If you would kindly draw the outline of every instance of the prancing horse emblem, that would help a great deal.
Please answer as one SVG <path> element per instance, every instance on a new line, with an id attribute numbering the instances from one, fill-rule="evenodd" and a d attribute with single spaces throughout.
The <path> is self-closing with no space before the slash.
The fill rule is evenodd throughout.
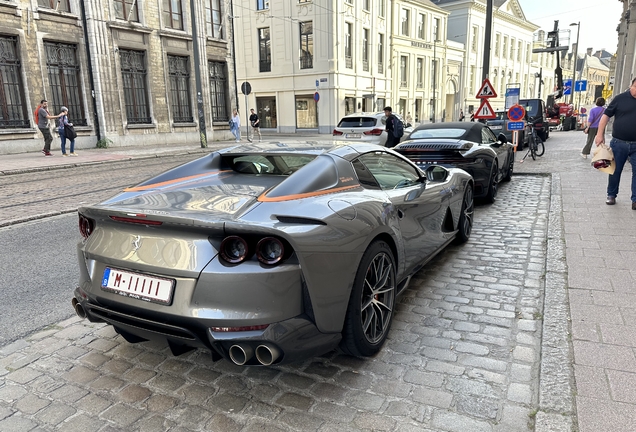
<path id="1" fill-rule="evenodd" d="M 140 247 L 141 239 L 139 235 L 136 235 L 132 242 L 133 248 L 133 252 L 136 252 Z"/>

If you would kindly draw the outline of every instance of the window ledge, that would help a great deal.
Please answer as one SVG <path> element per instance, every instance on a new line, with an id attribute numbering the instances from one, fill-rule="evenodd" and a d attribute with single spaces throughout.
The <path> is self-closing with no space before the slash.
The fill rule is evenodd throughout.
<path id="1" fill-rule="evenodd" d="M 213 36 L 208 36 L 206 37 L 207 41 L 212 42 L 227 44 L 228 42 L 227 40 L 219 38 L 211 37 Z"/>
<path id="2" fill-rule="evenodd" d="M 177 38 L 186 40 L 190 41 L 192 40 L 192 36 L 187 33 L 186 32 L 181 30 L 167 29 L 163 29 L 158 31 L 161 36 Z"/>
<path id="3" fill-rule="evenodd" d="M 93 130 L 92 126 L 74 126 L 75 131 L 78 132 L 90 132 Z"/>
<path id="4" fill-rule="evenodd" d="M 173 123 L 173 127 L 192 127 L 197 126 L 199 125 L 195 122 L 179 123 L 174 122 L 176 123 Z"/>
<path id="5" fill-rule="evenodd" d="M 156 129 L 157 127 L 157 125 L 153 123 L 149 124 L 127 124 L 126 127 L 128 129 Z"/>
<path id="6" fill-rule="evenodd" d="M 6 135 L 25 134 L 33 134 L 37 132 L 38 131 L 34 128 L 18 128 L 14 129 L 0 129 L 0 135 Z"/>
<path id="7" fill-rule="evenodd" d="M 14 8 L 14 9 L 18 9 L 18 5 L 17 2 L 9 0 L 0 0 L 0 6 Z"/>
<path id="8" fill-rule="evenodd" d="M 110 28 L 125 30 L 133 30 L 142 33 L 150 34 L 153 30 L 139 23 L 135 22 L 130 22 L 122 20 L 123 21 L 110 21 L 106 24 Z"/>
<path id="9" fill-rule="evenodd" d="M 42 7 L 38 7 L 37 10 L 38 13 L 42 13 L 46 15 L 60 16 L 73 19 L 79 20 L 79 16 L 73 13 L 69 12 L 61 11 L 57 11 L 53 9 Z"/>

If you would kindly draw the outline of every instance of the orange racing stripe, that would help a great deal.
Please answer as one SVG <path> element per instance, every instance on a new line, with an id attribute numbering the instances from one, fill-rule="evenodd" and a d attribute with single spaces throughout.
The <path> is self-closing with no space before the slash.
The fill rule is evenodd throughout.
<path id="1" fill-rule="evenodd" d="M 272 197 L 274 198 L 267 197 L 265 193 L 258 197 L 258 202 L 279 202 L 300 199 L 318 196 L 339 192 L 347 190 L 362 187 L 358 184 L 355 185 L 342 187 L 329 189 L 320 191 L 289 195 L 278 197 Z"/>
<path id="2" fill-rule="evenodd" d="M 178 183 L 183 182 L 214 176 L 224 172 L 228 172 L 228 169 L 223 171 L 217 171 L 209 173 L 206 173 L 179 178 L 157 183 L 142 186 L 126 188 L 122 191 L 126 192 L 143 191 L 155 188 L 171 185 Z"/>

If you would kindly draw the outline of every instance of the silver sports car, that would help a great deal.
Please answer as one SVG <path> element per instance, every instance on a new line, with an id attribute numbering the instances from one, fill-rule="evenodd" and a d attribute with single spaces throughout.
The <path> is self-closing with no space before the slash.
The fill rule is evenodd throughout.
<path id="1" fill-rule="evenodd" d="M 371 144 L 333 143 L 274 143 L 240 146 L 212 153 L 139 184 L 100 204 L 79 208 L 79 229 L 83 239 L 78 245 L 81 276 L 72 301 L 77 314 L 92 321 L 110 323 L 129 343 L 159 338 L 167 341 L 175 356 L 199 346 L 210 350 L 214 359 L 226 358 L 239 365 L 267 365 L 288 362 L 323 354 L 338 347 L 352 356 L 371 356 L 380 349 L 390 328 L 398 294 L 405 289 L 412 275 L 448 244 L 468 241 L 473 223 L 473 179 L 461 169 L 432 166 L 424 172 L 398 152 Z"/>

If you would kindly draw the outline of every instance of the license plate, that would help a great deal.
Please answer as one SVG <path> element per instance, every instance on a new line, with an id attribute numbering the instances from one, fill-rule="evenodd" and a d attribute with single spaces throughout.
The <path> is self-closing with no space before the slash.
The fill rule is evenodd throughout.
<path id="1" fill-rule="evenodd" d="M 104 290 L 113 292 L 124 296 L 146 301 L 164 304 L 171 304 L 173 289 L 175 281 L 170 279 L 159 278 L 121 270 L 109 268 L 107 267 L 104 272 L 101 287 Z"/>
<path id="2" fill-rule="evenodd" d="M 498 125 L 493 125 L 495 126 L 491 126 L 489 127 L 493 130 L 498 130 L 502 129 L 502 126 Z"/>
<path id="3" fill-rule="evenodd" d="M 355 134 L 345 134 L 345 138 L 361 138 L 361 134 L 357 134 L 353 133 Z"/>

